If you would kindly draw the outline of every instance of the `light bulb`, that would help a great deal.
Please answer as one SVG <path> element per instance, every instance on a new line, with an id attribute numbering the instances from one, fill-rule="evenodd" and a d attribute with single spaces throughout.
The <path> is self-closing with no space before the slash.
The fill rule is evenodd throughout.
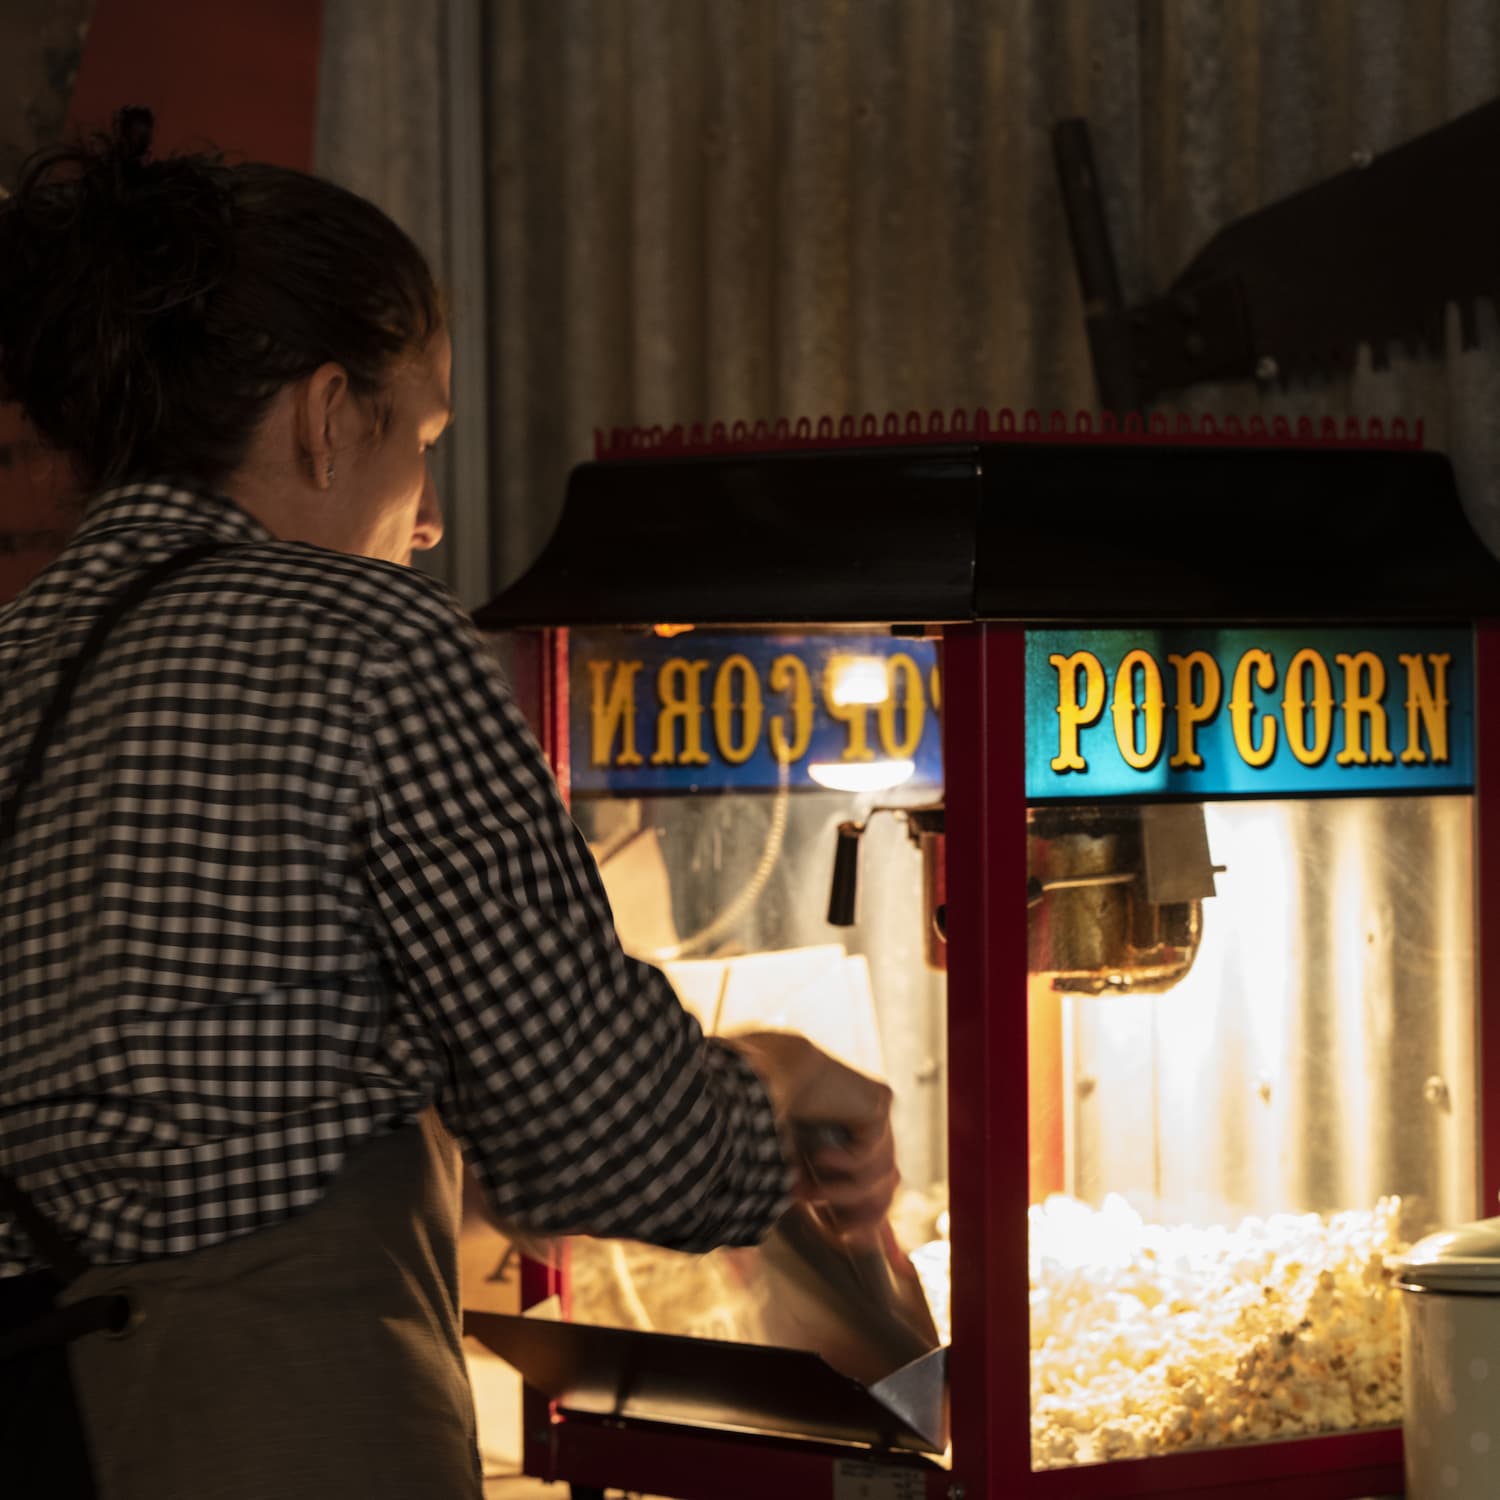
<path id="1" fill-rule="evenodd" d="M 808 765 L 808 774 L 818 784 L 831 790 L 850 792 L 874 792 L 888 790 L 908 780 L 915 772 L 915 762 L 911 760 L 874 760 L 861 762 L 812 763 Z"/>

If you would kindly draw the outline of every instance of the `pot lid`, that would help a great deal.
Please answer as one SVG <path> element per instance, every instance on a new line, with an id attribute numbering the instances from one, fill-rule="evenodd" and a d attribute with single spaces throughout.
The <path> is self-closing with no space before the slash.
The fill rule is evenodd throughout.
<path id="1" fill-rule="evenodd" d="M 1500 1216 L 1473 1222 L 1429 1235 L 1412 1246 L 1396 1264 L 1399 1279 L 1419 1287 L 1441 1290 L 1468 1290 L 1500 1293 Z"/>

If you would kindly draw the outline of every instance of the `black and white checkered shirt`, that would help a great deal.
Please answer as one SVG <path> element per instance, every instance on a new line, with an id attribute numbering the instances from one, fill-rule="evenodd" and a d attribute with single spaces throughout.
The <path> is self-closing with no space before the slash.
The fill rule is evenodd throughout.
<path id="1" fill-rule="evenodd" d="M 784 1206 L 788 1179 L 762 1085 L 736 1054 L 705 1040 L 660 973 L 621 954 L 597 873 L 532 739 L 472 626 L 442 589 L 408 569 L 279 541 L 228 501 L 157 484 L 101 496 L 62 557 L 0 614 L 0 792 L 12 781 L 59 671 L 100 609 L 155 559 L 213 537 L 228 547 L 168 581 L 121 622 L 82 683 L 0 863 L 0 1161 L 96 1262 L 185 1253 L 275 1222 L 315 1202 L 350 1150 L 436 1103 L 500 1216 L 541 1233 L 583 1228 L 691 1249 L 757 1240 Z M 37 1264 L 20 1230 L 0 1223 L 0 1274 Z"/>

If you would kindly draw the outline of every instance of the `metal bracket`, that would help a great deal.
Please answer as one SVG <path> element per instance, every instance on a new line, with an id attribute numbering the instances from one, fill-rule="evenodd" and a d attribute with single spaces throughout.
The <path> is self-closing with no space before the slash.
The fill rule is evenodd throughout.
<path id="1" fill-rule="evenodd" d="M 1500 200 L 1488 187 L 1500 151 L 1499 99 L 1377 157 L 1360 150 L 1351 169 L 1230 223 L 1218 232 L 1162 294 L 1132 308 L 1125 305 L 1085 119 L 1063 120 L 1053 128 L 1054 158 L 1076 264 L 1100 403 L 1108 412 L 1135 412 L 1162 394 L 1208 381 L 1255 380 L 1267 385 L 1337 373 L 1352 366 L 1361 345 L 1369 345 L 1376 368 L 1384 366 L 1395 343 L 1415 355 L 1444 353 L 1447 305 L 1457 304 L 1464 348 L 1478 344 L 1477 301 L 1500 295 Z"/>

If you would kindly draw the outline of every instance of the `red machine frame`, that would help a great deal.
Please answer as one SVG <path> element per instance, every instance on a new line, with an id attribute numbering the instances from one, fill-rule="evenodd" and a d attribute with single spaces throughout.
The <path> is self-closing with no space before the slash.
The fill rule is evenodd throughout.
<path id="1" fill-rule="evenodd" d="M 1027 909 L 1016 895 L 1026 884 L 1023 627 L 1007 624 L 948 626 L 943 641 L 945 799 L 975 814 L 948 819 L 947 858 L 950 945 L 948 975 L 953 1322 L 949 1370 L 953 1464 L 951 1471 L 915 1458 L 784 1439 L 558 1414 L 540 1392 L 526 1390 L 523 1443 L 527 1473 L 584 1488 L 620 1487 L 687 1500 L 764 1500 L 765 1495 L 833 1496 L 838 1461 L 870 1461 L 891 1472 L 922 1476 L 926 1500 L 973 1500 L 993 1496 L 1096 1500 L 1159 1495 L 1174 1500 L 1249 1500 L 1271 1488 L 1283 1500 L 1336 1500 L 1401 1490 L 1402 1433 L 1391 1429 L 1284 1440 L 1052 1470 L 1034 1471 L 1031 1464 L 1028 1269 L 1028 1094 L 1015 1086 L 1027 1059 Z M 1500 927 L 1500 795 L 1484 795 L 1500 785 L 1500 623 L 1476 625 L 1475 941 Z M 1479 1099 L 1500 1095 L 1500 966 L 1479 952 L 1477 971 Z M 561 777 L 567 777 L 567 631 L 548 631 L 543 694 L 546 748 Z M 1500 1195 L 1500 1110 L 1489 1110 L 1479 1119 L 1482 1196 L 1490 1204 Z M 522 1282 L 525 1306 L 561 1290 L 558 1272 L 529 1262 Z"/>
<path id="2" fill-rule="evenodd" d="M 1007 1496 L 1087 1500 L 1247 1500 L 1270 1489 L 1282 1500 L 1346 1500 L 1403 1488 L 1401 1431 L 1395 1428 L 1257 1443 L 1039 1471 L 1032 1469 L 1030 1437 L 1028 1043 L 1025 773 L 1024 580 L 1000 566 L 987 604 L 975 593 L 901 618 L 979 621 L 943 626 L 944 766 L 947 828 L 949 1118 L 953 1336 L 949 1356 L 953 1464 L 820 1442 L 559 1412 L 539 1390 L 525 1388 L 522 1455 L 527 1474 L 573 1484 L 576 1496 L 617 1486 L 681 1500 L 763 1500 L 766 1495 L 843 1497 L 839 1464 L 871 1465 L 896 1480 L 889 1493 L 938 1500 Z M 557 622 L 616 622 L 618 558 L 628 546 L 650 576 L 631 580 L 631 608 L 675 599 L 698 540 L 680 533 L 684 489 L 654 460 L 846 449 L 854 456 L 929 442 L 950 456 L 986 452 L 985 484 L 1031 483 L 1026 453 L 1063 445 L 1075 452 L 1141 453 L 1162 445 L 1183 450 L 1325 449 L 1420 450 L 1421 428 L 1298 423 L 1090 421 L 957 412 L 933 417 L 617 433 L 599 441 L 600 464 L 575 470 L 561 526 L 533 572 L 477 616 L 483 629 L 543 626 L 541 657 L 528 665 L 539 734 L 568 795 L 568 631 Z M 1425 455 L 1399 460 L 1424 500 L 1414 530 L 1390 508 L 1371 530 L 1367 504 L 1374 468 L 1357 466 L 1336 496 L 1361 551 L 1343 557 L 1356 584 L 1328 603 L 1330 616 L 1381 624 L 1371 601 L 1393 601 L 1392 618 L 1475 619 L 1474 847 L 1479 1181 L 1483 1204 L 1500 1198 L 1500 1109 L 1484 1110 L 1486 1095 L 1500 1096 L 1500 962 L 1488 963 L 1484 934 L 1500 931 L 1500 621 L 1488 601 L 1500 597 L 1500 568 L 1472 535 L 1443 462 Z M 1292 567 L 1243 564 L 1222 597 L 1197 569 L 1180 574 L 1193 587 L 1156 606 L 1121 570 L 1102 567 L 1091 590 L 1093 623 L 1127 622 L 1254 617 L 1257 605 L 1284 619 L 1331 578 L 1315 548 Z M 810 573 L 787 582 L 780 536 L 721 488 L 744 587 L 721 617 L 797 624 Z M 1067 514 L 1033 510 L 1023 524 L 1027 567 L 1040 579 L 1072 576 L 1078 536 L 1091 536 L 1104 564 L 1116 500 L 1084 484 Z M 1297 535 L 1306 498 L 1242 483 L 1216 469 L 1221 505 L 1250 505 L 1267 535 Z M 875 528 L 854 572 L 899 594 L 911 561 Z M 862 491 L 821 537 L 823 568 L 835 570 L 871 497 Z M 527 1261 L 522 1272 L 523 1307 L 567 1290 L 559 1271 Z M 927 519 L 945 484 L 887 504 L 886 520 L 910 506 Z M 1196 545 L 1167 526 L 1160 539 L 1187 561 Z M 955 577 L 965 559 L 953 555 L 931 564 L 938 575 Z M 943 513 L 960 530 L 962 507 Z"/>

